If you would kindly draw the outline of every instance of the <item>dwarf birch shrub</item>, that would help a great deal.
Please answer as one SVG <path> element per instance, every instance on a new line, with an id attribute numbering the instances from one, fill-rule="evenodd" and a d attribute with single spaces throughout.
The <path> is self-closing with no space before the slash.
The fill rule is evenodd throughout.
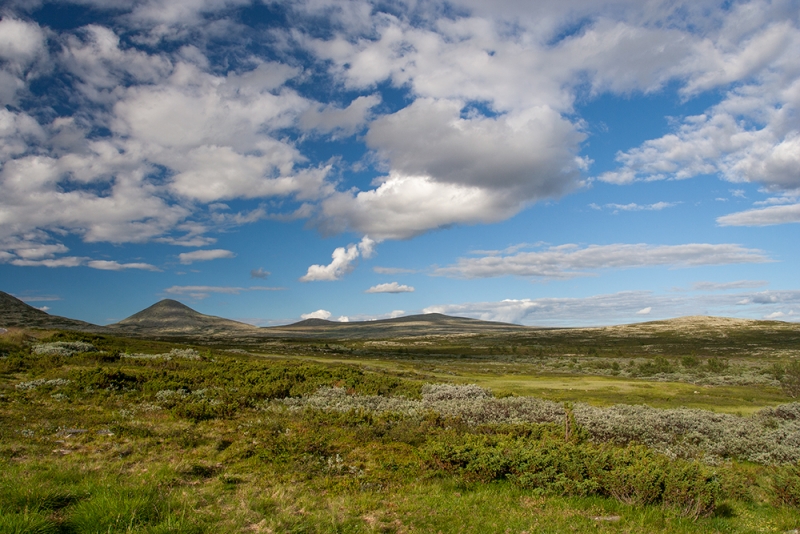
<path id="1" fill-rule="evenodd" d="M 421 401 L 404 397 L 387 397 L 376 395 L 349 395 L 344 388 L 323 387 L 312 394 L 297 398 L 282 399 L 276 402 L 293 410 L 302 410 L 307 407 L 327 411 L 346 412 L 352 410 L 365 410 L 378 413 L 394 412 L 408 416 L 418 416 L 431 411 L 445 416 L 458 418 L 465 423 L 472 426 L 491 424 L 541 423 L 562 421 L 565 413 L 562 406 L 554 402 L 527 397 L 510 397 L 499 399 L 492 397 L 489 391 L 474 385 L 463 386 L 446 384 L 423 385 Z"/>
<path id="2" fill-rule="evenodd" d="M 704 457 L 711 462 L 726 458 L 734 458 L 764 464 L 792 463 L 800 460 L 800 407 L 796 404 L 762 410 L 750 418 L 693 409 L 662 410 L 643 406 L 618 405 L 606 408 L 600 408 L 579 404 L 574 411 L 577 422 L 586 429 L 595 441 L 621 444 L 640 443 L 650 446 L 670 456 L 687 458 Z"/>
<path id="3" fill-rule="evenodd" d="M 601 408 L 582 404 L 575 405 L 572 411 L 576 425 L 594 442 L 623 445 L 637 443 L 649 446 L 670 457 L 687 459 L 700 458 L 712 463 L 730 458 L 750 461 L 766 465 L 800 462 L 800 402 L 762 410 L 750 418 L 695 409 L 657 409 L 644 406 L 619 405 Z M 321 388 L 312 394 L 274 402 L 295 411 L 307 408 L 339 412 L 359 410 L 375 413 L 395 413 L 410 417 L 417 417 L 429 412 L 456 419 L 469 426 L 541 423 L 564 423 L 566 412 L 563 405 L 554 402 L 528 397 L 493 398 L 487 390 L 474 385 L 465 386 L 437 384 L 423 386 L 421 400 L 373 395 L 349 395 L 344 388 Z"/>
<path id="4" fill-rule="evenodd" d="M 33 346 L 31 350 L 34 355 L 51 355 L 68 357 L 80 353 L 97 351 L 96 347 L 90 343 L 79 341 L 73 341 L 69 342 L 55 342 L 38 344 Z"/>

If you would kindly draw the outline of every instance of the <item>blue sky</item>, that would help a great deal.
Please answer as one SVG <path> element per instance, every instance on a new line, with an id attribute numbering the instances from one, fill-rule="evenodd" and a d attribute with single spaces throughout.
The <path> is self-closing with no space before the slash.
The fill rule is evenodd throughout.
<path id="1" fill-rule="evenodd" d="M 102 324 L 118 321 L 163 298 L 175 298 L 200 311 L 267 326 L 313 317 L 354 321 L 430 312 L 545 326 L 605 325 L 700 314 L 795 321 L 800 319 L 798 223 L 800 219 L 800 1 L 518 1 L 216 0 L 9 0 L 0 11 L 0 289 L 48 312 Z"/>

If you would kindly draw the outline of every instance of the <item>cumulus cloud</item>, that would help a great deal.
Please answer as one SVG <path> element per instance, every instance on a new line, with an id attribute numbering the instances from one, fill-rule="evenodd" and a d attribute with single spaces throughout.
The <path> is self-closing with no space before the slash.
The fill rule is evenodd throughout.
<path id="1" fill-rule="evenodd" d="M 477 258 L 460 258 L 456 264 L 434 270 L 433 275 L 463 278 L 480 278 L 513 275 L 514 276 L 563 279 L 590 274 L 588 270 L 614 268 L 651 267 L 655 266 L 686 267 L 748 263 L 762 263 L 772 261 L 763 250 L 745 248 L 735 244 L 699 244 L 678 245 L 618 244 L 581 246 L 569 244 L 552 247 L 542 251 L 522 252 L 510 255 L 495 254 Z"/>
<path id="2" fill-rule="evenodd" d="M 652 310 L 652 307 L 646 307 L 636 312 L 637 315 L 649 315 Z"/>
<path id="3" fill-rule="evenodd" d="M 223 249 L 211 249 L 207 250 L 199 250 L 191 252 L 178 254 L 178 257 L 181 264 L 190 264 L 199 261 L 206 261 L 224 258 L 231 258 L 236 256 L 235 252 Z"/>
<path id="4" fill-rule="evenodd" d="M 328 320 L 331 316 L 331 312 L 323 309 L 318 310 L 310 313 L 305 314 L 301 314 L 301 318 L 305 320 L 310 319 L 319 319 Z"/>
<path id="5" fill-rule="evenodd" d="M 352 135 L 361 129 L 367 122 L 370 116 L 370 110 L 382 102 L 379 94 L 356 97 L 346 108 L 339 108 L 330 105 L 326 106 L 319 105 L 311 107 L 300 116 L 299 123 L 302 128 L 309 130 L 315 130 L 321 133 L 334 133 L 344 136 Z"/>
<path id="6" fill-rule="evenodd" d="M 522 207 L 519 200 L 506 191 L 491 191 L 477 187 L 437 182 L 429 177 L 392 174 L 375 189 L 363 191 L 336 192 L 321 203 L 321 216 L 318 223 L 324 233 L 342 232 L 349 229 L 381 240 L 390 239 L 407 239 L 437 228 L 446 227 L 457 223 L 468 224 L 497 222 L 516 214 Z"/>
<path id="7" fill-rule="evenodd" d="M 613 183 L 629 183 L 636 180 L 683 179 L 706 174 L 716 174 L 729 181 L 758 183 L 773 191 L 795 191 L 800 189 L 800 176 L 796 171 L 800 162 L 800 86 L 797 75 L 800 62 L 793 50 L 800 46 L 800 30 L 794 17 L 782 18 L 789 3 L 747 2 L 735 5 L 718 28 L 692 44 L 692 52 L 683 59 L 678 68 L 687 79 L 682 91 L 687 95 L 735 83 L 720 102 L 702 114 L 687 117 L 671 132 L 618 155 L 619 168 L 600 176 L 601 180 Z M 722 225 L 763 225 L 797 221 L 797 216 L 789 209 L 744 212 L 720 218 Z"/>
<path id="8" fill-rule="evenodd" d="M 384 283 L 373 286 L 366 290 L 365 293 L 399 293 L 414 292 L 415 288 L 411 286 L 406 285 L 402 285 L 397 282 L 392 282 L 388 283 Z"/>
<path id="9" fill-rule="evenodd" d="M 303 282 L 318 281 L 331 281 L 338 280 L 350 272 L 354 269 L 354 262 L 361 256 L 368 258 L 372 256 L 374 252 L 375 241 L 366 236 L 357 244 L 351 244 L 346 247 L 338 247 L 333 251 L 331 264 L 325 265 L 311 265 L 308 269 L 306 275 L 302 276 L 299 280 Z"/>

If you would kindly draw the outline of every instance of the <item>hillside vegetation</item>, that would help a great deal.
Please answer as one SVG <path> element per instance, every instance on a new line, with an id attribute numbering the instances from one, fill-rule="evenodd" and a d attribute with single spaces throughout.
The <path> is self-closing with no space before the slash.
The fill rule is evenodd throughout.
<path id="1" fill-rule="evenodd" d="M 187 340 L 156 341 L 91 334 L 11 329 L 0 336 L 0 532 L 483 532 L 787 532 L 800 526 L 800 405 L 792 403 L 796 330 L 681 332 L 654 324 L 620 329 L 567 331 L 545 330 L 518 335 L 440 336 L 370 340 L 297 338 L 197 345 Z M 549 397 L 524 395 L 539 384 L 609 382 L 592 390 L 551 388 Z M 641 402 L 625 403 L 634 393 Z"/>

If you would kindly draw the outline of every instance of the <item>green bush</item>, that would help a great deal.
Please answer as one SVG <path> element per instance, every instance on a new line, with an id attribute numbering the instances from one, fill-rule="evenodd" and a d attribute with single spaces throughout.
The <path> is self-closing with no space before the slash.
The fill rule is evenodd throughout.
<path id="1" fill-rule="evenodd" d="M 800 506 L 800 464 L 776 468 L 773 477 L 773 487 L 776 503 L 780 505 L 796 506 Z"/>
<path id="2" fill-rule="evenodd" d="M 696 356 L 692 355 L 686 355 L 681 358 L 681 363 L 684 367 L 688 369 L 692 369 L 697 368 L 700 364 L 700 360 Z"/>
<path id="3" fill-rule="evenodd" d="M 643 376 L 651 376 L 657 374 L 666 374 L 671 373 L 675 370 L 669 360 L 662 356 L 657 356 L 652 360 L 639 364 L 636 369 L 636 374 Z"/>
<path id="4" fill-rule="evenodd" d="M 664 493 L 665 472 L 668 463 L 665 458 L 656 455 L 649 449 L 639 446 L 633 446 L 611 451 L 605 459 L 606 468 L 598 473 L 603 489 L 610 495 L 624 503 L 634 505 L 648 505 L 660 502 Z"/>
<path id="5" fill-rule="evenodd" d="M 720 373 L 725 371 L 729 366 L 729 364 L 727 360 L 720 358 L 709 358 L 706 365 L 709 371 L 713 373 Z"/>
<path id="6" fill-rule="evenodd" d="M 592 496 L 611 496 L 624 503 L 637 506 L 661 504 L 686 517 L 696 518 L 712 515 L 720 495 L 720 485 L 714 476 L 699 463 L 680 460 L 672 461 L 641 445 L 619 447 L 569 442 L 548 437 L 539 441 L 509 436 L 459 435 L 453 434 L 430 441 L 423 453 L 429 467 L 458 475 L 469 481 L 485 482 L 506 479 L 520 487 L 554 495 Z"/>
<path id="7" fill-rule="evenodd" d="M 797 398 L 800 393 L 800 361 L 795 360 L 786 365 L 784 369 L 784 373 L 780 380 L 783 391 L 792 398 Z"/>
<path id="8" fill-rule="evenodd" d="M 710 516 L 715 510 L 716 504 L 721 494 L 721 486 L 718 480 L 707 468 L 696 462 L 679 461 L 672 464 L 665 470 L 663 500 L 664 505 L 675 510 L 684 517 L 696 518 Z"/>

